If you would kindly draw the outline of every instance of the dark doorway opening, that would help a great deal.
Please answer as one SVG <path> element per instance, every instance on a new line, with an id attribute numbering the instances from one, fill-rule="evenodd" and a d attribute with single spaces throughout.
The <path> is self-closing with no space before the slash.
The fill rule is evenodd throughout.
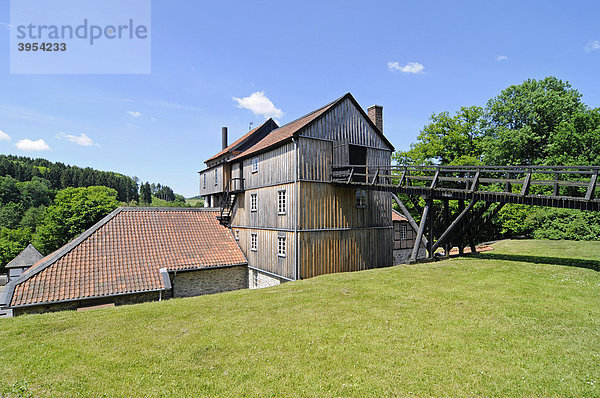
<path id="1" fill-rule="evenodd" d="M 355 166 L 364 165 L 366 166 L 367 156 L 367 148 L 365 147 L 353 145 L 349 145 L 349 164 Z M 353 182 L 367 182 L 366 167 L 354 167 Z"/>

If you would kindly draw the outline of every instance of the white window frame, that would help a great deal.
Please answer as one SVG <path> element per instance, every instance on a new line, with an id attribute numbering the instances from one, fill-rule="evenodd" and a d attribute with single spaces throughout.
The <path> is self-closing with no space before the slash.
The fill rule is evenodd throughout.
<path id="1" fill-rule="evenodd" d="M 250 204 L 251 212 L 257 212 L 257 201 L 258 203 L 257 193 L 255 193 L 250 195 Z"/>
<path id="2" fill-rule="evenodd" d="M 251 159 L 251 167 L 252 173 L 254 173 L 258 172 L 258 168 L 259 158 L 257 157 L 255 157 Z"/>
<path id="3" fill-rule="evenodd" d="M 251 233 L 250 246 L 250 250 L 256 252 L 257 250 L 257 233 Z"/>
<path id="4" fill-rule="evenodd" d="M 401 223 L 400 226 L 400 240 L 406 240 L 407 238 L 407 227 L 406 223 Z"/>
<path id="5" fill-rule="evenodd" d="M 366 190 L 363 190 L 357 189 L 355 195 L 355 207 L 358 208 L 366 208 L 367 206 L 367 195 Z"/>
<path id="6" fill-rule="evenodd" d="M 239 229 L 236 229 L 234 232 L 234 236 L 236 241 L 239 241 L 240 237 L 240 233 Z"/>
<path id="7" fill-rule="evenodd" d="M 277 201 L 278 207 L 277 214 L 280 215 L 285 215 L 286 213 L 287 203 L 286 190 L 279 190 L 277 195 Z"/>
<path id="8" fill-rule="evenodd" d="M 286 237 L 279 237 L 277 238 L 278 246 L 278 257 L 286 257 Z"/>

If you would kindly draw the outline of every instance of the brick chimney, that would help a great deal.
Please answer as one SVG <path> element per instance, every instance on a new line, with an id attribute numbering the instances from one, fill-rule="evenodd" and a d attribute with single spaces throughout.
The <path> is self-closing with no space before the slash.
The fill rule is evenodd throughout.
<path id="1" fill-rule="evenodd" d="M 222 127 L 222 149 L 224 150 L 228 145 L 228 128 L 226 127 Z"/>
<path id="2" fill-rule="evenodd" d="M 373 105 L 368 108 L 368 115 L 371 120 L 377 127 L 382 133 L 383 131 L 383 107 L 379 105 Z"/>

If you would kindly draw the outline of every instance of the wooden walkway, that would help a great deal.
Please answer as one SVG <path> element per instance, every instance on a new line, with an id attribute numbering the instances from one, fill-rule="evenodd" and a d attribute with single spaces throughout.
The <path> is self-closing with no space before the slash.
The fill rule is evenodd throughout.
<path id="1" fill-rule="evenodd" d="M 451 244 L 457 244 L 461 253 L 467 243 L 473 248 L 476 235 L 500 210 L 506 203 L 596 211 L 600 210 L 600 194 L 598 184 L 600 166 L 391 166 L 333 165 L 332 170 L 332 183 L 368 190 L 390 191 L 402 211 L 418 234 L 411 260 L 415 261 L 420 243 L 427 247 L 430 259 L 439 247 L 444 247 L 447 254 Z M 405 194 L 421 214 L 420 225 L 416 223 L 398 196 Z M 458 200 L 459 213 L 451 221 L 447 203 L 451 200 Z M 434 214 L 433 200 L 441 200 L 444 204 L 442 217 Z M 419 197 L 425 198 L 426 204 L 422 209 L 419 205 Z M 434 217 L 443 227 L 434 229 Z"/>

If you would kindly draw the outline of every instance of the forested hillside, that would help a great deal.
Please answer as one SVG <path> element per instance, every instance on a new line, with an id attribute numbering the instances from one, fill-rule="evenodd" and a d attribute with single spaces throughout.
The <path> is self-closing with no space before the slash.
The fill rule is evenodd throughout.
<path id="1" fill-rule="evenodd" d="M 138 185 L 138 179 L 116 173 L 56 163 L 43 159 L 37 159 L 8 155 L 0 155 L 0 270 L 22 250 L 28 243 L 32 243 L 44 254 L 49 254 L 74 238 L 119 206 L 188 206 L 183 196 L 175 194 L 171 188 L 165 185 L 146 182 Z"/>
<path id="2" fill-rule="evenodd" d="M 553 77 L 548 77 L 542 80 L 531 79 L 503 90 L 499 95 L 489 100 L 485 106 L 464 106 L 453 115 L 448 112 L 435 113 L 408 150 L 394 153 L 394 159 L 398 164 L 481 165 L 567 165 L 600 166 L 600 108 L 593 109 L 582 101 L 582 95 L 568 83 Z M 600 215 L 592 212 L 550 208 L 540 208 L 518 205 L 506 205 L 483 236 L 488 239 L 516 236 L 530 236 L 536 238 L 581 240 L 600 240 Z"/>

